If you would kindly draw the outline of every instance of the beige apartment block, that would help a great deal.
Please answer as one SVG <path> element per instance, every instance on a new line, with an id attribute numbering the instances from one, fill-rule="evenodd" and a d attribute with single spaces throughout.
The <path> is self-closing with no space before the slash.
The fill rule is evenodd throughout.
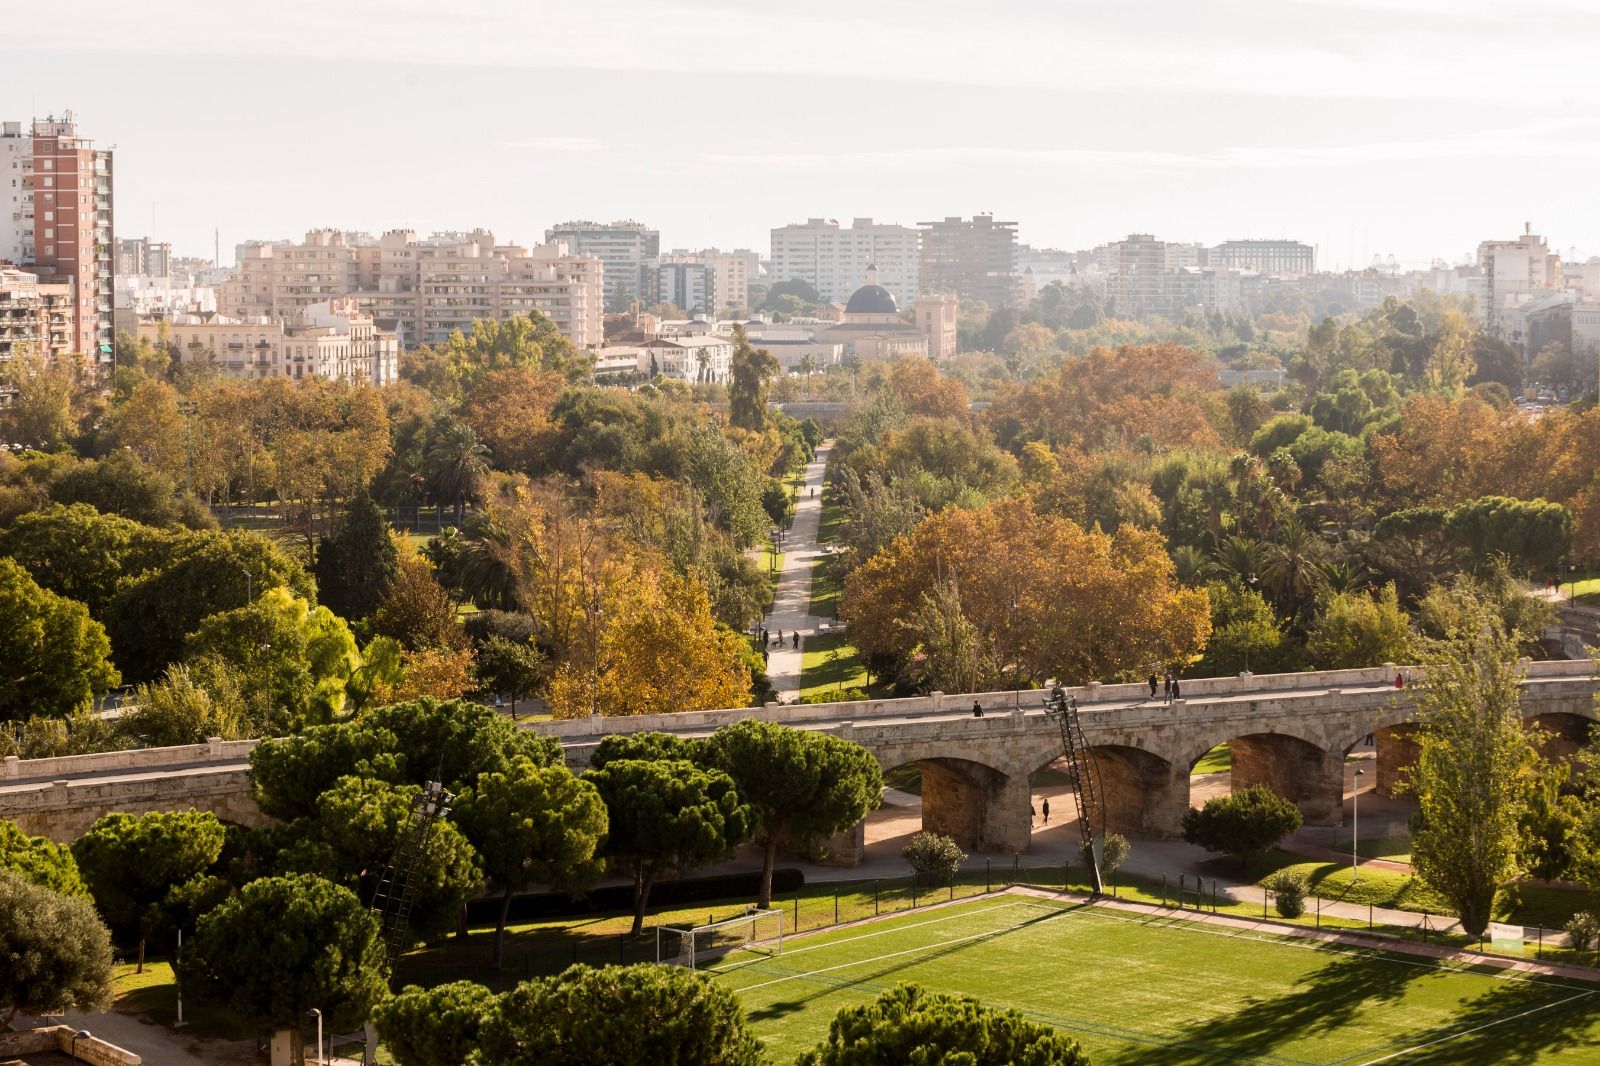
<path id="1" fill-rule="evenodd" d="M 378 328 L 372 316 L 348 297 L 306 306 L 289 323 L 262 317 L 246 320 L 220 315 L 181 315 L 170 320 L 140 319 L 137 335 L 166 348 L 185 364 L 209 367 L 224 375 L 245 380 L 325 378 L 380 386 L 398 379 L 399 340 L 393 331 Z"/>
<path id="2" fill-rule="evenodd" d="M 454 330 L 469 331 L 475 319 L 502 320 L 536 310 L 550 317 L 560 331 L 582 349 L 598 347 L 603 341 L 603 267 L 598 258 L 572 255 L 564 242 L 557 241 L 531 248 L 498 244 L 490 231 L 479 229 L 468 232 L 439 233 L 420 240 L 413 230 L 393 230 L 378 238 L 329 230 L 311 231 L 299 245 L 258 242 L 244 248 L 236 274 L 223 285 L 217 303 L 222 314 L 245 320 L 259 318 L 288 322 L 309 306 L 347 297 L 378 321 L 393 322 L 398 339 L 406 346 L 443 343 Z"/>

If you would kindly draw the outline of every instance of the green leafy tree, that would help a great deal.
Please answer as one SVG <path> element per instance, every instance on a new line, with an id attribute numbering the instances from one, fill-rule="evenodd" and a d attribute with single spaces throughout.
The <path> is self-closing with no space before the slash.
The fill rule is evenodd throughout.
<path id="1" fill-rule="evenodd" d="M 320 1009 L 328 1026 L 338 1032 L 359 1026 L 386 995 L 386 962 L 377 918 L 351 891 L 314 875 L 295 875 L 255 880 L 201 919 L 195 938 L 187 942 L 176 972 L 183 994 L 197 1001 L 217 1004 L 257 1031 L 292 1030 L 298 1060 L 304 1056 L 297 1035 L 311 1008 Z"/>
<path id="2" fill-rule="evenodd" d="M 1571 765 L 1565 761 L 1543 763 L 1529 792 L 1527 806 L 1520 820 L 1518 833 L 1524 845 L 1524 866 L 1532 877 L 1547 881 L 1565 878 L 1574 867 L 1575 853 L 1580 849 L 1580 828 L 1584 819 L 1585 806 L 1580 793 L 1570 789 Z"/>
<path id="3" fill-rule="evenodd" d="M 109 934 L 88 899 L 53 891 L 12 870 L 0 869 L 0 970 L 0 1027 L 6 1027 L 18 1012 L 37 1016 L 76 1010 L 102 1010 L 110 1000 L 112 952 Z"/>
<path id="4" fill-rule="evenodd" d="M 292 872 L 318 873 L 355 891 L 359 898 L 372 899 L 382 874 L 404 839 L 414 830 L 417 799 L 421 789 L 414 785 L 396 785 L 370 778 L 345 776 L 317 797 L 315 816 L 294 822 L 282 831 L 288 842 L 279 855 L 280 866 Z M 452 820 L 437 820 L 411 874 L 413 898 L 409 933 L 416 939 L 426 939 L 449 931 L 455 924 L 465 900 L 482 880 L 475 850 Z"/>
<path id="5" fill-rule="evenodd" d="M 189 658 L 217 656 L 238 670 L 250 690 L 267 695 L 272 721 L 263 724 L 269 732 L 279 733 L 300 727 L 309 722 L 326 722 L 344 710 L 347 683 L 360 665 L 358 646 L 347 624 L 326 607 L 309 603 L 284 588 L 273 588 L 250 605 L 212 615 L 203 620 L 185 644 Z"/>
<path id="6" fill-rule="evenodd" d="M 9 870 L 42 887 L 68 895 L 88 897 L 89 892 L 82 879 L 70 849 L 45 837 L 27 835 L 12 821 L 0 819 L 0 870 Z"/>
<path id="7" fill-rule="evenodd" d="M 494 942 L 492 966 L 502 967 L 505 929 L 514 893 L 534 883 L 574 892 L 582 891 L 599 880 L 604 868 L 596 853 L 607 832 L 607 810 L 592 782 L 572 775 L 564 766 L 543 766 L 526 757 L 518 757 L 503 771 L 485 773 L 458 798 L 454 818 L 482 858 L 485 877 L 502 892 Z"/>
<path id="8" fill-rule="evenodd" d="M 590 756 L 589 770 L 598 770 L 613 762 L 624 760 L 648 760 L 652 761 L 675 760 L 701 764 L 704 760 L 704 742 L 665 732 L 647 731 L 634 733 L 616 733 L 603 736 Z"/>
<path id="9" fill-rule="evenodd" d="M 265 740 L 250 753 L 253 795 L 266 814 L 284 820 L 315 815 L 317 798 L 345 775 L 372 777 L 395 784 L 420 784 L 436 779 L 458 794 L 482 773 L 502 771 L 520 754 L 540 765 L 560 765 L 564 757 L 558 741 L 521 730 L 491 708 L 472 702 L 423 699 L 380 707 L 351 722 L 311 727 L 296 736 Z"/>
<path id="10" fill-rule="evenodd" d="M 754 807 L 760 821 L 756 841 L 764 851 L 759 906 L 770 907 L 772 877 L 779 846 L 786 841 L 796 845 L 809 837 L 828 837 L 852 827 L 877 806 L 882 788 L 882 771 L 876 759 L 863 746 L 829 735 L 751 719 L 718 730 L 705 742 L 704 761 L 730 775 L 741 798 Z"/>
<path id="11" fill-rule="evenodd" d="M 209 509 L 194 497 L 180 495 L 171 478 L 130 450 L 118 449 L 102 460 L 86 460 L 67 467 L 49 483 L 50 499 L 63 504 L 87 504 L 106 514 L 113 514 L 151 526 L 168 527 L 182 526 L 194 530 L 216 530 L 217 524 Z"/>
<path id="12" fill-rule="evenodd" d="M 1409 617 L 1401 605 L 1395 585 L 1390 583 L 1374 594 L 1359 591 L 1339 593 L 1325 597 L 1307 636 L 1307 650 L 1318 669 L 1341 669 L 1376 666 L 1388 662 L 1404 663 L 1412 657 L 1414 642 Z"/>
<path id="13" fill-rule="evenodd" d="M 481 984 L 470 981 L 458 981 L 427 988 L 409 986 L 377 1007 L 373 1019 L 385 1047 L 400 1066 L 458 1066 L 467 1062 L 478 1046 L 482 1026 L 498 1009 L 499 997 Z"/>
<path id="14" fill-rule="evenodd" d="M 377 609 L 398 567 L 396 549 L 380 509 L 364 490 L 348 501 L 338 532 L 334 536 L 323 538 L 316 551 L 315 574 L 321 602 L 341 617 L 352 621 L 368 617 Z"/>
<path id="15" fill-rule="evenodd" d="M 531 642 L 515 642 L 495 633 L 478 647 L 476 656 L 478 677 L 482 690 L 511 697 L 514 716 L 516 700 L 538 690 L 548 677 L 551 666 L 546 656 Z"/>
<path id="16" fill-rule="evenodd" d="M 1420 878 L 1452 904 L 1467 934 L 1477 936 L 1486 930 L 1500 886 L 1518 873 L 1524 848 L 1518 827 L 1527 808 L 1536 766 L 1536 751 L 1522 721 L 1519 702 L 1522 676 L 1517 645 L 1497 620 L 1486 612 L 1429 651 L 1422 685 L 1414 692 L 1417 756 L 1403 786 L 1418 798 L 1412 826 L 1412 862 Z"/>
<path id="17" fill-rule="evenodd" d="M 1452 509 L 1445 518 L 1443 533 L 1477 560 L 1486 561 L 1496 556 L 1507 556 L 1517 570 L 1549 571 L 1559 566 L 1571 552 L 1573 541 L 1573 517 L 1568 507 L 1541 499 L 1525 500 L 1496 496 L 1487 496 L 1466 502 Z"/>
<path id="18" fill-rule="evenodd" d="M 176 540 L 164 564 L 122 585 L 104 618 L 119 667 L 129 682 L 143 682 L 160 675 L 167 665 L 183 657 L 184 641 L 211 615 L 243 607 L 272 588 L 285 587 L 296 597 L 313 600 L 315 587 L 301 565 L 268 539 L 248 531 L 190 533 Z"/>
<path id="19" fill-rule="evenodd" d="M 1267 852 L 1285 836 L 1296 831 L 1302 825 L 1302 816 L 1295 804 L 1271 791 L 1267 786 L 1257 784 L 1228 795 L 1208 800 L 1203 808 L 1186 811 L 1182 823 L 1184 840 L 1210 851 L 1234 855 L 1244 865 Z"/>
<path id="20" fill-rule="evenodd" d="M 213 813 L 190 810 L 174 812 L 149 812 L 140 816 L 117 812 L 101 817 L 72 846 L 74 858 L 102 916 L 120 941 L 138 944 L 138 969 L 142 972 L 145 942 L 160 905 L 173 889 L 204 874 L 219 860 L 226 834 L 221 823 Z"/>
<path id="21" fill-rule="evenodd" d="M 622 760 L 613 761 L 585 775 L 599 789 L 608 813 L 609 832 L 604 852 L 615 868 L 631 878 L 634 888 L 633 936 L 641 932 L 652 886 L 665 873 L 688 870 L 724 859 L 752 833 L 756 813 L 742 801 L 729 775 L 681 761 Z"/>
<path id="22" fill-rule="evenodd" d="M 1238 674 L 1248 669 L 1255 673 L 1274 673 L 1294 666 L 1295 653 L 1270 605 L 1256 590 L 1237 580 L 1211 581 L 1207 586 L 1212 612 L 1212 627 L 1203 656 L 1193 671 L 1200 676 L 1220 676 Z"/>
<path id="23" fill-rule="evenodd" d="M 502 997 L 498 1009 L 482 1026 L 481 1047 L 470 1062 L 478 1066 L 647 1066 L 664 1063 L 693 1063 L 697 1066 L 758 1066 L 766 1060 L 759 1043 L 750 1031 L 737 996 L 727 986 L 686 968 L 637 965 L 595 969 L 576 965 L 555 976 L 522 983 Z"/>
<path id="24" fill-rule="evenodd" d="M 457 651 L 468 646 L 470 641 L 457 618 L 456 605 L 432 574 L 430 565 L 421 558 L 413 557 L 401 561 L 371 619 L 373 633 L 397 640 L 405 649 L 414 651 L 429 648 Z"/>
<path id="25" fill-rule="evenodd" d="M 1089 1059 L 1070 1037 L 1046 1025 L 1025 1019 L 1019 1011 L 988 1008 L 972 997 L 931 992 L 913 984 L 898 984 L 871 1003 L 842 1009 L 832 1021 L 826 1041 L 799 1058 L 799 1066 L 898 1066 L 905 1063 L 921 1066 L 1088 1066 Z"/>
<path id="26" fill-rule="evenodd" d="M 40 586 L 63 597 L 83 603 L 94 617 L 100 618 L 114 596 L 120 582 L 160 564 L 175 535 L 117 515 L 103 514 L 85 503 L 67 506 L 55 505 L 21 516 L 11 528 L 0 532 L 0 555 L 10 556 L 27 569 Z"/>
<path id="27" fill-rule="evenodd" d="M 15 719 L 34 712 L 62 716 L 89 706 L 95 694 L 105 692 L 121 680 L 118 671 L 108 660 L 110 645 L 105 631 L 82 604 L 41 588 L 20 565 L 8 558 L 0 558 L 0 649 L 0 720 Z"/>
<path id="28" fill-rule="evenodd" d="M 765 350 L 753 348 L 742 326 L 734 325 L 735 348 L 732 356 L 728 389 L 731 421 L 734 426 L 756 431 L 766 428 L 768 421 L 766 406 L 772 380 L 778 375 L 781 369 L 776 359 Z"/>

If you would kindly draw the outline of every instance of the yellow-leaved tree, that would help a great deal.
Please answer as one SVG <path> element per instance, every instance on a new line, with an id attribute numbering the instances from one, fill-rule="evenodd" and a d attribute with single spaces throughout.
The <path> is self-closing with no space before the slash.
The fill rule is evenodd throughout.
<path id="1" fill-rule="evenodd" d="M 705 585 L 692 573 L 684 578 L 648 560 L 615 558 L 606 561 L 601 577 L 601 611 L 587 613 L 582 622 L 584 630 L 551 680 L 548 699 L 555 718 L 588 716 L 592 709 L 604 715 L 656 714 L 744 706 L 749 700 L 751 678 L 742 660 L 739 636 L 714 621 Z"/>

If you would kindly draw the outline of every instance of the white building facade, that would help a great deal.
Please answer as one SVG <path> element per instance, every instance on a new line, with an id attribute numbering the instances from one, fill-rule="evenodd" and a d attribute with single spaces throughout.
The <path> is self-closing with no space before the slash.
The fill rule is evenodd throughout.
<path id="1" fill-rule="evenodd" d="M 771 230 L 771 256 L 768 280 L 773 283 L 794 279 L 803 280 L 816 289 L 822 302 L 844 302 L 856 290 L 869 268 L 876 265 L 879 284 L 890 292 L 901 306 L 909 306 L 920 293 L 919 231 L 915 227 L 878 223 L 870 218 L 855 218 L 849 227 L 841 227 L 837 220 L 812 218 L 801 224 L 791 224 Z"/>

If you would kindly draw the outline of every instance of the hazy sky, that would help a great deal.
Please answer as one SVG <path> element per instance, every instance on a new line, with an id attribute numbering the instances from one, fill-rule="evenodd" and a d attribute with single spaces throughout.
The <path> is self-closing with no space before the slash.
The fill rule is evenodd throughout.
<path id="1" fill-rule="evenodd" d="M 916 0 L 769 2 L 765 0 L 79 0 L 9 6 L 0 21 L 0 119 L 74 110 L 83 133 L 117 149 L 116 230 L 125 237 L 151 232 L 190 254 L 208 253 L 219 226 L 225 253 L 243 238 L 297 236 L 310 228 L 492 228 L 501 239 L 532 243 L 555 221 L 633 216 L 660 229 L 664 246 L 768 247 L 770 227 L 813 216 L 906 222 L 986 211 L 1019 223 L 1021 240 L 1040 246 L 1083 248 L 1141 230 L 1173 241 L 1288 236 L 1318 244 L 1320 265 L 1335 267 L 1391 253 L 1408 263 L 1465 256 L 1481 238 L 1515 235 L 1528 220 L 1558 248 L 1600 252 L 1600 0 Z"/>

